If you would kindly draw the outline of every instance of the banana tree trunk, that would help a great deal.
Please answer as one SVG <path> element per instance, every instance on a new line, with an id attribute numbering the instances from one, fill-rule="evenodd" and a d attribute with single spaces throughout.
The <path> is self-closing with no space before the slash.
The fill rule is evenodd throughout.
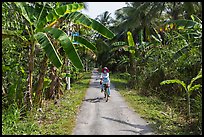
<path id="1" fill-rule="evenodd" d="M 85 72 L 89 71 L 88 70 L 88 59 L 85 59 Z"/>
<path id="2" fill-rule="evenodd" d="M 134 54 L 130 54 L 130 73 L 131 77 L 129 82 L 129 86 L 132 88 L 134 88 L 136 83 L 136 62 L 134 58 Z"/>
<path id="3" fill-rule="evenodd" d="M 59 76 L 57 79 L 57 89 L 56 87 L 57 91 L 56 89 L 57 93 L 57 99 L 59 99 L 62 94 L 63 96 L 63 93 L 61 89 L 62 85 L 63 86 L 61 82 L 62 80 Z"/>
<path id="4" fill-rule="evenodd" d="M 36 102 L 39 107 L 43 107 L 41 106 L 42 104 L 42 94 L 44 79 L 45 73 L 47 69 L 47 62 L 48 58 L 45 54 L 43 61 L 42 59 L 40 70 L 40 74 L 38 82 L 37 90 L 36 93 L 37 91 Z"/>
<path id="5" fill-rule="evenodd" d="M 30 46 L 29 47 L 29 69 L 28 67 L 29 71 L 27 72 L 29 72 L 27 81 L 28 83 L 27 87 L 27 91 L 25 91 L 24 96 L 24 102 L 26 106 L 27 111 L 28 110 L 32 109 L 33 104 L 32 99 L 32 88 L 33 74 L 34 58 L 34 52 L 35 46 L 34 44 Z"/>
<path id="6" fill-rule="evenodd" d="M 51 81 L 52 79 L 50 86 L 49 95 L 49 99 L 54 99 L 55 97 L 55 90 L 57 79 L 56 72 L 56 68 L 57 67 L 53 66 L 51 68 Z"/>
<path id="7" fill-rule="evenodd" d="M 190 117 L 190 96 L 188 92 L 189 91 L 186 91 L 187 103 L 187 117 L 186 121 L 188 121 Z"/>

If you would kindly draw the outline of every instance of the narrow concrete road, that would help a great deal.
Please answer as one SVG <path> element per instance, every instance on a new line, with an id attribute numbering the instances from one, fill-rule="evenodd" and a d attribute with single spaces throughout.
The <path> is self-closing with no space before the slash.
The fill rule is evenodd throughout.
<path id="1" fill-rule="evenodd" d="M 92 74 L 92 78 L 90 82 L 90 86 L 87 91 L 87 93 L 84 100 L 79 113 L 77 119 L 76 127 L 74 128 L 73 135 L 149 135 L 153 134 L 153 133 L 148 125 L 148 124 L 144 119 L 140 118 L 140 116 L 130 108 L 128 106 L 124 100 L 118 92 L 114 88 L 112 84 L 111 87 L 111 96 L 108 101 L 108 102 L 105 101 L 104 94 L 100 92 L 99 81 L 100 81 L 99 76 L 99 75 L 95 69 Z"/>

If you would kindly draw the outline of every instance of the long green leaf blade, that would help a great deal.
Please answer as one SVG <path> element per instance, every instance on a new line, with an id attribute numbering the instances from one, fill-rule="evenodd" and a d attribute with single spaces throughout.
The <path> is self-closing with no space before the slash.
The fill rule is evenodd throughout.
<path id="1" fill-rule="evenodd" d="M 106 38 L 111 39 L 116 35 L 112 32 L 112 31 L 107 28 L 102 24 L 95 20 L 91 19 L 92 20 L 92 24 L 91 25 L 92 29 L 93 29 L 99 33 Z"/>
<path id="2" fill-rule="evenodd" d="M 42 32 L 38 32 L 38 33 L 34 35 L 36 39 L 37 39 L 39 43 L 45 51 L 48 57 L 53 64 L 58 68 L 62 65 L 62 63 L 54 47 L 49 39 L 46 34 Z"/>
<path id="3" fill-rule="evenodd" d="M 20 8 L 23 16 L 32 26 L 32 23 L 30 19 L 24 6 L 22 2 L 15 2 L 16 6 Z"/>
<path id="4" fill-rule="evenodd" d="M 76 51 L 75 47 L 73 46 L 71 41 L 68 37 L 67 35 L 63 35 L 59 38 L 61 45 L 62 43 L 63 48 L 65 51 L 68 57 L 73 64 L 73 65 L 79 69 L 83 69 L 83 65 L 81 60 L 77 52 Z"/>
<path id="5" fill-rule="evenodd" d="M 89 28 L 94 30 L 106 38 L 111 39 L 116 35 L 113 32 L 107 28 L 102 24 L 95 20 L 90 18 L 85 15 L 81 13 L 76 11 L 77 12 L 70 13 L 66 18 L 70 19 L 73 23 L 80 24 L 85 26 Z"/>
<path id="6" fill-rule="evenodd" d="M 160 85 L 169 84 L 174 83 L 181 84 L 187 92 L 186 84 L 182 81 L 177 79 L 172 79 L 174 80 L 166 80 L 161 82 Z"/>
<path id="7" fill-rule="evenodd" d="M 189 91 L 194 81 L 200 78 L 202 78 L 202 68 L 201 68 L 197 76 L 193 78 L 192 79 L 190 83 L 187 88 L 188 88 Z"/>
<path id="8" fill-rule="evenodd" d="M 49 22 L 51 24 L 53 24 L 55 21 L 64 16 L 67 14 L 74 12 L 75 12 L 84 8 L 84 4 L 82 3 L 73 3 L 75 4 L 70 4 L 59 7 L 58 8 L 53 10 L 43 19 L 39 22 L 37 27 L 37 31 L 39 31 Z"/>
<path id="9" fill-rule="evenodd" d="M 173 20 L 169 21 L 163 24 L 166 25 L 167 25 L 172 23 L 176 25 L 176 28 L 182 27 L 187 28 L 192 28 L 196 25 L 202 26 L 203 25 L 199 23 L 191 20 Z"/>
<path id="10" fill-rule="evenodd" d="M 202 85 L 200 84 L 196 84 L 198 85 L 195 85 L 188 90 L 189 94 L 192 94 L 192 90 L 193 91 L 202 87 Z"/>
<path id="11" fill-rule="evenodd" d="M 95 49 L 96 51 L 96 47 L 90 42 L 86 39 L 80 36 L 74 36 L 74 41 L 76 41 L 82 44 L 88 48 L 94 51 Z"/>
<path id="12" fill-rule="evenodd" d="M 183 55 L 188 53 L 190 51 L 190 47 L 188 45 L 184 47 L 179 50 L 175 53 L 174 54 L 170 61 L 169 60 L 168 65 L 170 65 Z"/>
<path id="13" fill-rule="evenodd" d="M 123 41 L 119 41 L 117 42 L 112 43 L 114 44 L 110 44 L 113 46 L 122 46 L 127 45 L 127 43 Z"/>
<path id="14" fill-rule="evenodd" d="M 74 23 L 79 24 L 80 24 L 86 27 L 91 28 L 91 26 L 92 22 L 90 18 L 85 15 L 81 13 L 76 11 L 76 12 L 71 13 L 67 15 L 66 19 L 68 19 Z"/>
<path id="15" fill-rule="evenodd" d="M 51 22 L 65 15 L 66 14 L 73 12 L 75 12 L 84 8 L 84 5 L 82 3 L 78 4 L 79 3 L 73 3 L 75 4 L 71 4 L 65 5 L 53 10 L 53 11 L 48 14 L 46 18 L 47 22 L 50 22 L 51 20 Z"/>
<path id="16" fill-rule="evenodd" d="M 52 35 L 53 38 L 54 36 L 54 38 L 59 40 L 66 54 L 72 63 L 76 68 L 83 69 L 83 65 L 81 60 L 77 52 L 76 51 L 76 50 L 71 41 L 64 31 L 61 30 L 56 28 L 47 28 L 45 29 L 44 30 L 44 31 Z"/>

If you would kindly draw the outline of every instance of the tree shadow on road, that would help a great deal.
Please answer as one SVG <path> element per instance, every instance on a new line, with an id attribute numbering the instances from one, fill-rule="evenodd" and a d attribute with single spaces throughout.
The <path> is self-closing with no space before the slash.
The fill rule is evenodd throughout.
<path id="1" fill-rule="evenodd" d="M 125 124 L 133 127 L 139 129 L 137 128 L 142 129 L 138 132 L 139 131 L 135 131 L 131 130 L 131 132 L 134 132 L 138 134 L 144 135 L 145 134 L 150 134 L 148 133 L 152 134 L 153 134 L 153 133 L 150 128 L 146 127 L 149 125 L 143 125 L 133 124 L 120 120 L 119 120 L 112 118 L 106 117 L 102 117 L 102 118 L 110 120 L 121 123 L 121 124 Z M 126 130 L 121 130 L 124 131 Z"/>
<path id="2" fill-rule="evenodd" d="M 139 131 L 129 130 L 119 130 L 121 131 L 128 132 L 126 131 L 132 132 L 138 135 L 142 135 L 141 134 Z"/>
<path id="3" fill-rule="evenodd" d="M 101 102 L 104 98 L 102 97 L 98 97 L 94 98 L 85 99 L 82 101 L 85 101 L 93 103 Z"/>

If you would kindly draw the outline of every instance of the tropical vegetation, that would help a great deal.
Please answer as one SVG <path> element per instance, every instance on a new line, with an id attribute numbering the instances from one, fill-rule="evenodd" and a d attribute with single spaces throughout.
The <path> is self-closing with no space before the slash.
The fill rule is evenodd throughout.
<path id="1" fill-rule="evenodd" d="M 85 94 L 78 90 L 80 82 L 87 79 L 85 74 L 89 74 L 88 80 L 90 77 L 90 71 L 95 67 L 101 68 L 107 66 L 114 77 L 125 81 L 124 88 L 119 88 L 127 101 L 137 101 L 143 99 L 151 104 L 152 97 L 156 107 L 161 107 L 158 102 L 162 102 L 176 114 L 180 121 L 176 123 L 175 117 L 168 117 L 171 124 L 178 124 L 181 126 L 168 125 L 173 127 L 171 132 L 165 132 L 169 129 L 165 126 L 155 127 L 159 134 L 202 134 L 202 2 L 127 2 L 126 6 L 115 11 L 115 18 L 111 18 L 111 13 L 105 11 L 94 19 L 82 13 L 81 10 L 87 7 L 86 3 L 79 2 L 2 2 L 2 134 L 52 134 L 46 130 L 45 123 L 51 120 L 50 116 L 43 112 L 55 108 L 59 100 L 69 99 L 70 106 L 70 110 L 65 112 L 67 117 L 72 117 L 69 124 L 74 122 L 72 119 L 76 113 L 76 108 L 80 105 L 82 98 Z M 153 111 L 150 113 L 165 119 L 166 115 L 162 115 Z M 75 103 L 71 98 L 78 96 L 74 94 L 80 94 Z M 55 109 L 55 117 L 61 109 Z M 60 125 L 53 125 L 48 128 L 55 128 Z M 87 80 L 83 86 L 87 88 L 88 82 Z M 140 111 L 145 115 L 151 114 L 147 112 Z M 71 134 L 72 124 L 69 131 L 66 134 Z M 42 131 L 37 125 L 41 123 Z M 65 134 L 61 129 L 59 134 Z M 132 108 L 139 108 L 135 104 Z M 159 123 L 153 118 L 154 122 Z"/>

